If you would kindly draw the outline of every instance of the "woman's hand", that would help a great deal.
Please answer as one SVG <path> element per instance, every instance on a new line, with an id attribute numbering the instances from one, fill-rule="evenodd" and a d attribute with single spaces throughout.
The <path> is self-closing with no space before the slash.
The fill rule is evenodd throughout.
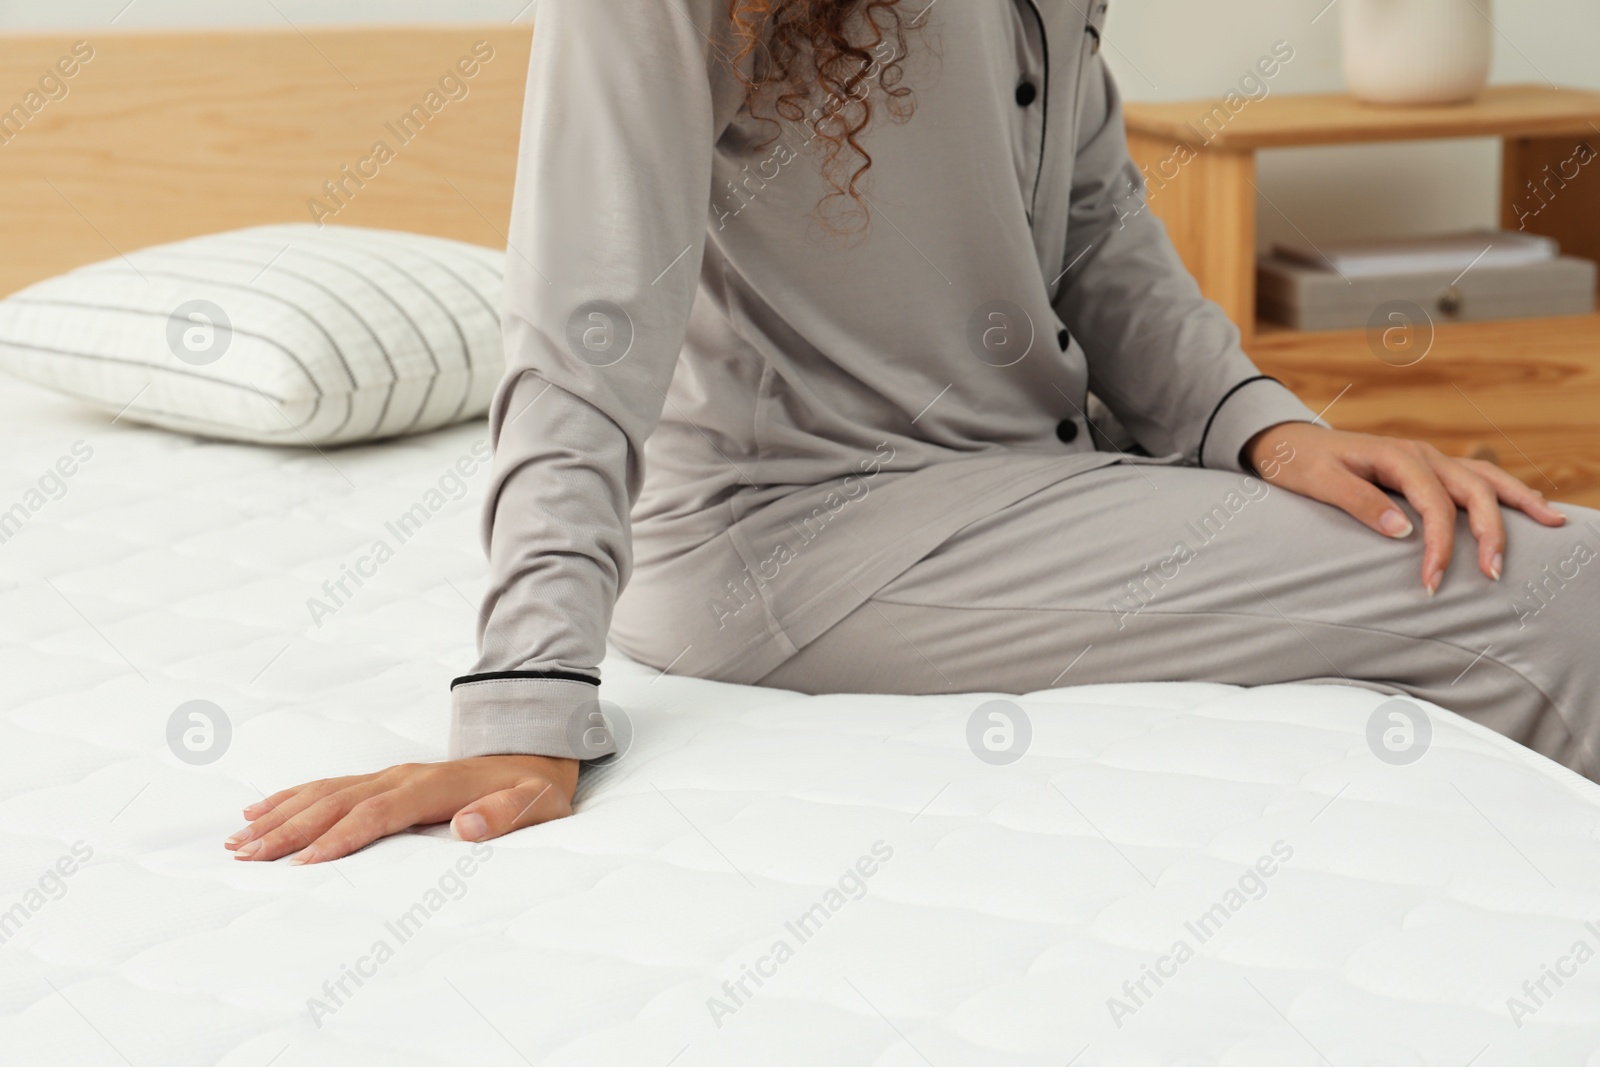
<path id="1" fill-rule="evenodd" d="M 1335 431 L 1307 423 L 1283 423 L 1255 435 L 1242 451 L 1246 463 L 1273 484 L 1338 507 L 1378 532 L 1397 539 L 1411 535 L 1413 525 L 1379 486 L 1400 492 L 1422 517 L 1424 549 L 1421 580 L 1430 596 L 1436 591 L 1453 554 L 1457 506 L 1467 509 L 1470 529 L 1478 544 L 1478 567 L 1493 580 L 1501 579 L 1506 535 L 1499 505 L 1518 509 L 1546 526 L 1560 526 L 1567 520 L 1538 492 L 1490 462 L 1449 457 L 1423 442 Z"/>
<path id="2" fill-rule="evenodd" d="M 291 864 L 315 863 L 342 857 L 378 839 L 413 826 L 451 821 L 453 834 L 462 840 L 479 841 L 497 837 L 519 828 L 568 816 L 578 776 L 578 760 L 526 755 L 492 755 L 431 764 L 402 764 L 377 773 L 317 781 L 287 789 L 244 809 L 243 814 L 252 823 L 224 843 L 240 860 L 273 860 L 294 852 Z"/>

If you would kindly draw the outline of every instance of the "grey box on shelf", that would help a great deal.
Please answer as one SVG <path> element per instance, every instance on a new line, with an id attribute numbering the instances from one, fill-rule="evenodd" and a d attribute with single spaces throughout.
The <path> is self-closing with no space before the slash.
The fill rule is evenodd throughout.
<path id="1" fill-rule="evenodd" d="M 1591 314 L 1595 311 L 1597 268 L 1593 260 L 1564 256 L 1546 262 L 1510 267 L 1476 267 L 1458 276 L 1453 272 L 1430 272 L 1353 278 L 1268 255 L 1257 261 L 1258 315 L 1263 319 L 1299 330 L 1314 331 L 1365 328 L 1381 306 L 1397 300 L 1418 305 L 1437 323 Z"/>

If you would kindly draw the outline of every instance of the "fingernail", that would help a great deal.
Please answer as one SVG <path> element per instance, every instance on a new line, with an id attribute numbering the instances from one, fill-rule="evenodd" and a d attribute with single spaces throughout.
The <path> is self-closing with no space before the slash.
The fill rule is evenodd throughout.
<path id="1" fill-rule="evenodd" d="M 1496 553 L 1491 560 L 1491 574 L 1494 580 L 1498 581 L 1501 579 L 1503 571 L 1503 553 Z"/>
<path id="2" fill-rule="evenodd" d="M 289 859 L 289 865 L 302 865 L 320 858 L 315 845 L 307 847 L 294 855 Z"/>
<path id="3" fill-rule="evenodd" d="M 1393 538 L 1403 538 L 1409 536 L 1413 531 L 1413 526 L 1403 513 L 1396 509 L 1391 509 L 1383 514 L 1380 519 L 1380 527 L 1385 534 Z"/>
<path id="4" fill-rule="evenodd" d="M 264 802 L 258 802 L 242 808 L 242 813 L 245 818 L 253 820 L 264 807 Z"/>
<path id="5" fill-rule="evenodd" d="M 1433 597 L 1436 593 L 1442 580 L 1442 572 L 1436 570 L 1425 579 L 1425 587 L 1429 597 Z"/>
<path id="6" fill-rule="evenodd" d="M 488 833 L 487 823 L 483 817 L 475 813 L 469 813 L 457 817 L 452 823 L 452 831 L 458 840 L 469 841 L 478 841 Z"/>
<path id="7" fill-rule="evenodd" d="M 253 836 L 253 831 L 251 827 L 246 827 L 225 840 L 225 846 L 230 848 L 235 847 L 249 840 Z"/>
<path id="8" fill-rule="evenodd" d="M 254 841 L 244 845 L 235 852 L 236 859 L 249 859 L 260 851 L 262 845 L 262 841 Z"/>

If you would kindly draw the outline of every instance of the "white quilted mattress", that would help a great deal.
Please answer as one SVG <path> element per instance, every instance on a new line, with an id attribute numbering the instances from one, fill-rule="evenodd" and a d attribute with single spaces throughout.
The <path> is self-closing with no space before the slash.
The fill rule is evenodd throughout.
<path id="1" fill-rule="evenodd" d="M 26 519 L 0 549 L 0 1063 L 86 1065 L 818 1065 L 1054 1067 L 1600 1065 L 1600 789 L 1437 707 L 1427 755 L 1403 767 L 1376 758 L 1365 737 L 1380 695 L 1346 687 L 1159 684 L 1065 688 L 1015 698 L 1033 723 L 1028 755 L 1005 767 L 982 762 L 967 748 L 968 717 L 987 697 L 813 697 L 664 676 L 613 655 L 604 695 L 630 713 L 635 740 L 622 761 L 585 779 L 576 817 L 474 848 L 438 829 L 399 836 L 325 867 L 235 863 L 221 846 L 248 802 L 293 782 L 443 755 L 449 678 L 468 668 L 482 565 L 475 526 L 481 471 L 342 604 L 328 605 L 321 587 L 357 561 L 483 437 L 482 425 L 328 455 L 206 443 L 118 423 L 21 385 L 0 384 L 0 510 L 22 502 Z M 232 728 L 212 763 L 180 761 L 166 739 L 174 710 L 195 699 L 214 702 Z M 28 492 L 81 441 L 64 494 Z M 309 597 L 336 609 L 312 622 Z"/>

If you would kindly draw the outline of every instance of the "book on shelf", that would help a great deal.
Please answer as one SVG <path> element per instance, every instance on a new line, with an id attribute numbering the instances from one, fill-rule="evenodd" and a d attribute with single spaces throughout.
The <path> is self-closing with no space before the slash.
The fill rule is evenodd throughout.
<path id="1" fill-rule="evenodd" d="M 1480 230 L 1434 236 L 1321 244 L 1287 242 L 1275 244 L 1273 252 L 1276 257 L 1350 278 L 1437 272 L 1463 272 L 1480 267 L 1503 268 L 1550 262 L 1559 256 L 1559 244 L 1552 238 L 1514 231 Z"/>

